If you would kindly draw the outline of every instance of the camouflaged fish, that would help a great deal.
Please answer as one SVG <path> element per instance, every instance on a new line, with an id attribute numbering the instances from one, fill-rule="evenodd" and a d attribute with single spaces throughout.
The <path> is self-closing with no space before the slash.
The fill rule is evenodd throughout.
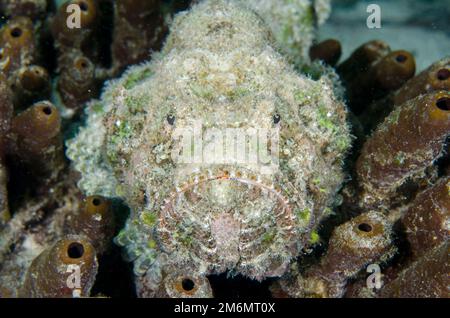
<path id="1" fill-rule="evenodd" d="M 258 1 L 211 0 L 200 2 L 189 11 L 180 13 L 173 21 L 170 34 L 161 53 L 155 54 L 151 62 L 132 67 L 118 80 L 111 82 L 104 92 L 101 100 L 89 104 L 87 124 L 73 140 L 69 141 L 67 154 L 82 175 L 79 185 L 86 193 L 123 198 L 132 211 L 126 225 L 114 241 L 125 248 L 127 259 L 133 262 L 139 296 L 203 297 L 213 295 L 206 275 L 225 272 L 242 275 L 258 280 L 282 275 L 302 250 L 314 241 L 318 224 L 330 212 L 343 179 L 342 162 L 351 140 L 346 119 L 346 108 L 333 91 L 333 84 L 326 76 L 313 80 L 298 73 L 285 57 L 269 24 L 250 4 Z M 254 161 L 250 149 L 264 157 Z M 195 140 L 192 147 L 186 145 L 186 140 Z"/>

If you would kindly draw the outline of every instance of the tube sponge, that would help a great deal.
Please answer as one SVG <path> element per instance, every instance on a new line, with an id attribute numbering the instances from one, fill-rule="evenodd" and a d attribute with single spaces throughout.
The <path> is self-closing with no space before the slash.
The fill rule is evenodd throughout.
<path id="1" fill-rule="evenodd" d="M 175 17 L 164 48 L 151 62 L 132 67 L 119 79 L 110 83 L 99 101 L 92 102 L 88 111 L 87 124 L 73 140 L 69 141 L 67 154 L 81 173 L 80 188 L 88 193 L 123 197 L 132 210 L 129 220 L 115 241 L 126 248 L 128 260 L 133 261 L 137 280 L 145 279 L 146 274 L 180 266 L 182 260 L 188 260 L 198 275 L 231 270 L 258 280 L 281 275 L 304 246 L 310 243 L 310 233 L 328 213 L 343 179 L 342 161 L 351 142 L 345 105 L 334 94 L 332 85 L 323 78 L 315 81 L 298 73 L 277 48 L 269 28 L 261 17 L 240 1 L 224 0 L 203 1 Z M 272 159 L 279 155 L 279 168 L 272 170 L 266 163 L 226 162 L 220 160 L 211 164 L 211 152 L 204 152 L 204 159 L 190 165 L 178 160 L 180 140 L 173 134 L 198 122 L 204 123 L 201 134 L 212 129 L 236 129 L 279 130 L 280 148 L 270 142 Z M 157 262 L 158 257 L 166 253 L 170 256 L 163 262 Z M 224 212 L 230 209 L 234 211 L 232 216 Z"/>
<path id="2" fill-rule="evenodd" d="M 338 61 L 342 53 L 342 48 L 340 42 L 334 39 L 329 39 L 316 44 L 311 47 L 309 53 L 311 60 L 320 60 L 329 65 L 334 66 Z"/>
<path id="3" fill-rule="evenodd" d="M 363 44 L 354 51 L 351 56 L 341 63 L 337 68 L 338 73 L 345 82 L 351 81 L 355 76 L 361 72 L 366 72 L 371 64 L 376 62 L 386 55 L 390 52 L 390 47 L 385 42 L 377 40 L 373 40 Z"/>
<path id="4" fill-rule="evenodd" d="M 276 1 L 268 0 L 238 0 L 256 12 L 264 21 L 271 31 L 281 51 L 292 59 L 295 65 L 300 65 L 309 62 L 309 50 L 312 44 L 316 34 L 316 27 L 324 23 L 327 19 L 331 11 L 330 0 L 280 0 Z"/>
<path id="5" fill-rule="evenodd" d="M 67 236 L 57 242 L 51 247 L 43 251 L 39 256 L 35 258 L 30 266 L 26 275 L 25 281 L 19 293 L 20 297 L 40 298 L 43 297 L 56 297 L 60 298 L 69 297 L 87 297 L 94 283 L 98 266 L 95 248 L 84 238 L 77 236 Z"/>
<path id="6" fill-rule="evenodd" d="M 36 65 L 30 65 L 28 66 L 23 66 L 18 70 L 14 88 L 15 92 L 15 103 L 18 109 L 29 106 L 32 103 L 50 98 L 50 77 L 47 70 L 44 67 Z"/>
<path id="7" fill-rule="evenodd" d="M 188 264 L 183 264 L 186 266 L 180 266 L 177 268 L 169 268 L 163 273 L 161 282 L 156 286 L 148 279 L 153 275 L 149 274 L 139 281 L 137 281 L 137 290 L 140 297 L 155 297 L 162 298 L 160 297 L 181 298 L 210 298 L 214 296 L 208 279 L 206 276 L 197 274 Z M 153 289 L 149 287 L 154 286 Z"/>
<path id="8" fill-rule="evenodd" d="M 13 155 L 18 157 L 19 160 L 37 176 L 55 177 L 63 167 L 64 163 L 64 157 L 61 130 L 61 120 L 58 110 L 49 102 L 43 101 L 35 104 L 15 117 L 12 121 L 11 133 L 14 146 Z"/>
<path id="9" fill-rule="evenodd" d="M 329 246 L 327 252 L 322 258 L 319 266 L 311 268 L 305 275 L 306 279 L 305 283 L 306 290 L 311 289 L 307 292 L 323 297 L 342 297 L 345 292 L 345 287 L 347 280 L 355 275 L 366 266 L 372 263 L 380 263 L 392 257 L 396 250 L 392 245 L 392 225 L 383 214 L 373 211 L 360 215 L 339 226 L 334 230 L 329 242 Z"/>
<path id="10" fill-rule="evenodd" d="M 371 64 L 366 71 L 359 70 L 355 77 L 347 82 L 347 94 L 353 111 L 358 115 L 373 100 L 378 99 L 399 88 L 408 80 L 414 76 L 415 72 L 415 60 L 411 53 L 403 50 L 391 52 Z"/>
<path id="11" fill-rule="evenodd" d="M 11 19 L 0 29 L 0 42 L 1 52 L 0 61 L 2 61 L 0 70 L 4 72 L 6 75 L 10 75 L 17 71 L 21 66 L 30 64 L 36 57 L 36 48 L 34 27 L 30 18 L 19 16 Z"/>
<path id="12" fill-rule="evenodd" d="M 47 8 L 47 0 L 2 0 L 0 3 L 0 11 L 4 12 L 6 15 L 14 17 L 17 16 L 26 16 L 34 20 L 34 19 L 43 18 Z"/>
<path id="13" fill-rule="evenodd" d="M 434 249 L 428 251 L 423 257 L 401 272 L 397 278 L 384 286 L 379 296 L 383 298 L 449 298 L 450 296 L 448 288 L 450 284 L 449 271 L 450 273 L 450 253 L 449 242 L 445 241 Z"/>
<path id="14" fill-rule="evenodd" d="M 407 238 L 411 249 L 412 256 L 415 260 L 427 251 L 438 245 L 442 242 L 448 239 L 450 232 L 449 226 L 450 222 L 450 176 L 439 180 L 436 184 L 422 192 L 418 195 L 408 208 L 402 218 L 402 222 L 406 229 Z"/>
<path id="15" fill-rule="evenodd" d="M 74 109 L 79 109 L 89 100 L 97 95 L 99 88 L 98 81 L 95 76 L 95 65 L 90 59 L 77 50 L 70 50 L 59 57 L 60 65 L 60 76 L 58 77 L 57 88 L 62 100 L 67 107 Z"/>
<path id="16" fill-rule="evenodd" d="M 57 46 L 60 50 L 65 48 L 61 47 L 67 47 L 81 49 L 83 45 L 87 43 L 91 36 L 96 25 L 98 12 L 96 2 L 92 0 L 73 0 L 67 2 L 60 6 L 55 16 L 51 22 L 51 31 Z M 68 18 L 71 13 L 67 11 L 67 7 L 72 4 L 79 4 L 81 11 L 80 24 L 81 28 L 69 28 L 67 24 Z"/>
<path id="17" fill-rule="evenodd" d="M 118 0 L 114 2 L 114 21 L 115 21 L 113 42 L 111 47 L 113 63 L 113 73 L 117 74 L 123 70 L 126 66 L 138 63 L 148 59 L 150 52 L 159 50 L 162 44 L 167 31 L 166 22 L 161 11 L 161 0 L 148 0 L 144 1 L 136 0 Z"/>
<path id="18" fill-rule="evenodd" d="M 425 70 L 405 83 L 404 85 L 393 94 L 392 103 L 395 105 L 400 105 L 404 103 L 408 100 L 414 98 L 419 95 L 441 90 L 450 90 L 450 58 L 445 58 L 433 64 Z"/>
<path id="19" fill-rule="evenodd" d="M 353 218 L 335 228 L 329 241 L 327 252 L 320 258 L 320 262 L 301 271 L 297 264 L 293 264 L 289 272 L 271 286 L 272 295 L 276 297 L 288 297 L 313 298 L 344 297 L 349 280 L 353 278 L 368 265 L 381 263 L 390 259 L 397 250 L 392 244 L 393 236 L 392 224 L 384 214 L 376 211 L 371 211 Z"/>
<path id="20" fill-rule="evenodd" d="M 10 217 L 7 186 L 8 178 L 8 172 L 5 163 L 5 158 L 7 150 L 7 136 L 9 132 L 13 115 L 13 110 L 12 93 L 8 85 L 4 76 L 0 72 L 0 225 L 3 225 Z"/>
<path id="21" fill-rule="evenodd" d="M 65 225 L 67 233 L 77 234 L 82 235 L 88 238 L 99 254 L 103 253 L 108 247 L 114 232 L 114 216 L 111 207 L 111 202 L 106 198 L 99 196 L 90 196 L 85 199 L 82 207 L 78 214 L 71 215 L 69 220 L 67 220 Z"/>

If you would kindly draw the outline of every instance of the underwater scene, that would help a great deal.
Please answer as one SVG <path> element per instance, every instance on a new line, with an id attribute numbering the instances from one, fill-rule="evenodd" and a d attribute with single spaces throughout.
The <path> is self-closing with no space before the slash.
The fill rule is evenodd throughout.
<path id="1" fill-rule="evenodd" d="M 0 298 L 229 298 L 256 297 L 279 298 L 450 298 L 450 152 L 450 0 L 0 0 Z"/>

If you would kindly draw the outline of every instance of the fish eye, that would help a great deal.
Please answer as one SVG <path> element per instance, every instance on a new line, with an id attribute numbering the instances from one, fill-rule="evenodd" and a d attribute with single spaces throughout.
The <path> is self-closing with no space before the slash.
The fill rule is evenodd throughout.
<path id="1" fill-rule="evenodd" d="M 281 120 L 281 116 L 279 114 L 275 114 L 273 117 L 273 120 L 274 124 L 278 124 Z"/>
<path id="2" fill-rule="evenodd" d="M 168 115 L 167 118 L 167 122 L 171 125 L 173 125 L 175 121 L 175 116 L 171 115 Z"/>

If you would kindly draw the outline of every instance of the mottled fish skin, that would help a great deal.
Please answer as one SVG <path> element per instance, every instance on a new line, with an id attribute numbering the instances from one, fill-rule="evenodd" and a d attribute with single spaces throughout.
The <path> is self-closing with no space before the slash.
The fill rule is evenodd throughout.
<path id="1" fill-rule="evenodd" d="M 67 154 L 82 175 L 79 185 L 86 193 L 123 198 L 133 211 L 125 227 L 116 238 L 116 243 L 125 247 L 127 259 L 133 262 L 139 296 L 181 296 L 206 297 L 212 294 L 205 275 L 227 271 L 259 280 L 283 274 L 302 248 L 310 244 L 310 238 L 321 220 L 330 213 L 343 179 L 342 161 L 351 142 L 345 105 L 334 95 L 332 82 L 326 75 L 316 81 L 297 73 L 278 49 L 271 30 L 260 16 L 238 0 L 212 0 L 199 3 L 189 11 L 177 15 L 171 27 L 171 32 L 162 51 L 151 62 L 130 68 L 120 79 L 110 83 L 100 100 L 91 103 L 86 124 L 75 139 L 69 141 Z M 201 162 L 180 162 L 180 153 L 183 131 L 199 126 L 205 145 L 217 143 L 220 135 L 207 135 L 207 131 L 223 132 L 229 129 L 268 131 L 278 136 L 278 144 L 268 143 L 269 160 L 265 162 L 208 162 L 213 153 L 206 151 Z M 187 290 L 182 283 L 186 280 L 193 282 L 194 288 Z"/>

